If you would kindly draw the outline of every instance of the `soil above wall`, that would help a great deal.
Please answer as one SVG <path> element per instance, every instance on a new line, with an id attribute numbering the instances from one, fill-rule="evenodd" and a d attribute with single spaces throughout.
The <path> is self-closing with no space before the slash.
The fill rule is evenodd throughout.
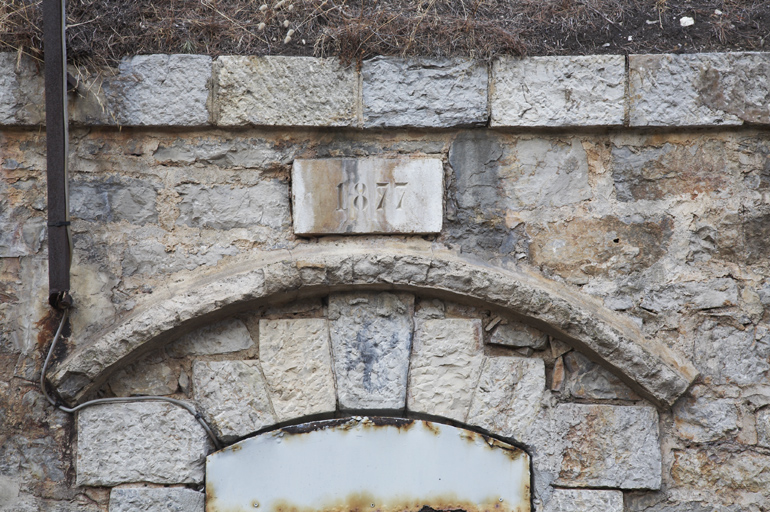
<path id="1" fill-rule="evenodd" d="M 217 55 L 295 55 L 338 56 L 349 62 L 377 55 L 470 56 L 487 59 L 499 55 L 534 55 L 676 53 L 768 50 L 770 31 L 770 2 L 759 0 L 520 0 L 260 0 L 248 2 L 237 0 L 68 0 L 68 59 L 75 64 L 114 64 L 127 55 L 163 53 L 188 53 Z M 0 5 L 0 50 L 19 50 L 42 59 L 42 19 L 41 0 L 7 0 Z"/>

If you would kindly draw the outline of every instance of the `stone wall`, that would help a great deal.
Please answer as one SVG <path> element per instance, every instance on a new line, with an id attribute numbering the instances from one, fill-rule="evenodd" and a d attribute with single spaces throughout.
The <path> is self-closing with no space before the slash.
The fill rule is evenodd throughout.
<path id="1" fill-rule="evenodd" d="M 83 81 L 70 100 L 70 205 L 74 246 L 72 278 L 76 307 L 54 367 L 96 341 L 116 334 L 163 293 L 269 255 L 332 248 L 343 253 L 355 245 L 454 252 L 481 265 L 512 270 L 548 281 L 598 316 L 629 323 L 653 346 L 667 346 L 701 374 L 673 406 L 648 401 L 619 377 L 618 367 L 573 340 L 545 333 L 555 322 L 525 326 L 511 311 L 412 290 L 327 292 L 233 312 L 203 311 L 192 332 L 170 334 L 173 325 L 149 326 L 161 333 L 152 348 L 120 361 L 93 396 L 165 395 L 193 402 L 227 443 L 275 425 L 306 418 L 377 412 L 398 415 L 423 414 L 476 427 L 523 443 L 533 456 L 536 507 L 545 510 L 619 510 L 656 512 L 770 510 L 770 102 L 770 54 L 719 54 L 501 59 L 489 64 L 464 60 L 376 58 L 355 69 L 332 60 L 278 57 L 140 56 Z M 0 510 L 202 510 L 202 458 L 213 448 L 187 412 L 156 403 L 93 407 L 73 417 L 51 409 L 37 387 L 43 357 L 59 319 L 47 309 L 45 166 L 41 73 L 32 63 L 0 55 L 0 383 Z M 295 158 L 435 157 L 444 164 L 443 227 L 439 234 L 296 237 L 292 230 L 291 167 Z M 372 345 L 350 345 L 354 337 Z"/>

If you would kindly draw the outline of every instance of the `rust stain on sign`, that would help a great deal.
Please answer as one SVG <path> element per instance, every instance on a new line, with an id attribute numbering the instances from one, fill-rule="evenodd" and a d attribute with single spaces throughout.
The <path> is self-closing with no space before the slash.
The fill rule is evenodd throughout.
<path id="1" fill-rule="evenodd" d="M 530 512 L 530 480 L 528 455 L 517 447 L 485 435 L 437 423 L 396 418 L 357 417 L 313 422 L 284 428 L 248 439 L 207 457 L 206 512 L 238 512 L 260 510 L 272 512 L 394 512 L 464 511 L 469 512 Z"/>

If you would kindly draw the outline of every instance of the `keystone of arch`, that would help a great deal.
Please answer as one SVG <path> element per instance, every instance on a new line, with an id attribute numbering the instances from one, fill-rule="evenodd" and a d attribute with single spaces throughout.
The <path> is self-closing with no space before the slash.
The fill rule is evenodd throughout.
<path id="1" fill-rule="evenodd" d="M 436 250 L 428 243 L 344 243 L 309 244 L 293 249 L 260 253 L 249 260 L 172 285 L 135 310 L 132 314 L 90 338 L 77 343 L 77 348 L 49 374 L 51 384 L 67 402 L 75 404 L 97 389 L 118 368 L 200 326 L 265 303 L 283 303 L 305 297 L 352 290 L 402 290 L 464 302 L 469 302 L 505 311 L 571 345 L 611 371 L 642 396 L 660 407 L 671 406 L 688 388 L 698 373 L 690 361 L 661 343 L 645 338 L 633 322 L 602 306 L 599 301 L 535 274 L 482 262 L 447 250 Z"/>

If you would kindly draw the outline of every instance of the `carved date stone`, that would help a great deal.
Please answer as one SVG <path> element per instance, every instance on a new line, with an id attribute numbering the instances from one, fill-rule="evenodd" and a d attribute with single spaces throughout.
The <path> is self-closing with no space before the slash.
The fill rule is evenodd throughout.
<path id="1" fill-rule="evenodd" d="M 437 233 L 441 231 L 443 215 L 443 166 L 441 160 L 428 158 L 398 159 L 370 158 L 358 159 L 335 159 L 295 160 L 292 171 L 292 193 L 295 233 L 299 235 L 340 234 L 386 234 L 390 233 L 413 234 Z"/>

